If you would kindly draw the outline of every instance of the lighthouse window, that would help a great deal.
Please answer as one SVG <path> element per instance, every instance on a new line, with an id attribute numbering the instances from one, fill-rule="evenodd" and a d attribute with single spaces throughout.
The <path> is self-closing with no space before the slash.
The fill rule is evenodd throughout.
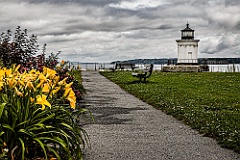
<path id="1" fill-rule="evenodd" d="M 192 52 L 188 52 L 189 55 L 193 53 Z"/>
<path id="2" fill-rule="evenodd" d="M 182 35 L 184 37 L 192 37 L 193 35 L 193 33 L 191 32 L 183 32 Z"/>

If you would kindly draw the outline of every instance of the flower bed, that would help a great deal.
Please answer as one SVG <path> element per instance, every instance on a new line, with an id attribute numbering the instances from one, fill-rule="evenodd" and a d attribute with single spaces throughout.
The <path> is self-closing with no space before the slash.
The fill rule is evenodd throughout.
<path id="1" fill-rule="evenodd" d="M 34 157 L 40 157 L 56 159 L 66 158 L 67 159 L 82 159 L 82 149 L 88 141 L 86 132 L 80 127 L 76 123 L 78 115 L 86 112 L 88 110 L 81 108 L 75 109 L 76 105 L 76 96 L 71 86 L 74 82 L 67 83 L 67 77 L 61 80 L 60 77 L 55 70 L 44 67 L 42 72 L 33 69 L 27 72 L 20 73 L 18 70 L 20 66 L 8 69 L 6 68 L 0 68 L 0 123 L 0 158 L 4 159 L 34 159 Z"/>

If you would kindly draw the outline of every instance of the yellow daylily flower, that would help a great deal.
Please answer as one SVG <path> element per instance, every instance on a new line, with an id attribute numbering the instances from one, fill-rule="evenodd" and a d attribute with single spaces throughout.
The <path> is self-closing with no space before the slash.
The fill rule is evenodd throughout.
<path id="1" fill-rule="evenodd" d="M 73 83 L 74 82 L 70 82 L 70 83 L 65 85 L 65 88 L 70 88 Z"/>
<path id="2" fill-rule="evenodd" d="M 2 69 L 0 69 L 0 76 L 3 77 L 5 76 L 5 71 Z"/>
<path id="3" fill-rule="evenodd" d="M 47 78 L 50 76 L 54 76 L 58 73 L 54 70 L 46 67 L 44 67 L 44 72 L 43 73 L 46 77 Z"/>
<path id="4" fill-rule="evenodd" d="M 35 69 L 31 69 L 33 70 L 30 70 L 29 74 L 36 74 L 37 71 Z"/>
<path id="5" fill-rule="evenodd" d="M 53 88 L 57 85 L 52 81 L 54 80 L 48 80 L 48 82 L 47 82 L 50 87 L 51 85 L 51 88 Z"/>
<path id="6" fill-rule="evenodd" d="M 75 109 L 76 105 L 75 107 L 76 102 L 76 98 L 75 94 L 73 90 L 70 90 L 70 91 L 67 98 L 66 98 L 70 103 L 71 108 Z"/>
<path id="7" fill-rule="evenodd" d="M 4 84 L 1 80 L 0 83 L 0 90 L 1 92 L 3 85 L 4 87 Z"/>
<path id="8" fill-rule="evenodd" d="M 16 86 L 15 89 L 15 91 L 18 96 L 23 97 L 23 93 L 18 90 Z"/>
<path id="9" fill-rule="evenodd" d="M 69 98 L 68 99 L 70 103 L 71 108 L 74 109 L 76 108 L 76 101 L 73 100 Z"/>
<path id="10" fill-rule="evenodd" d="M 28 81 L 26 84 L 25 88 L 27 88 L 31 90 L 34 90 L 35 92 L 35 90 L 34 86 L 32 82 Z"/>
<path id="11" fill-rule="evenodd" d="M 33 103 L 35 102 L 35 98 L 30 97 L 30 102 Z"/>
<path id="12" fill-rule="evenodd" d="M 81 66 L 79 64 L 77 67 L 78 70 L 81 70 Z"/>
<path id="13" fill-rule="evenodd" d="M 53 95 L 57 93 L 61 88 L 62 87 L 57 87 L 53 90 L 52 91 L 50 95 Z"/>
<path id="14" fill-rule="evenodd" d="M 47 67 L 43 67 L 43 71 L 42 74 L 45 75 L 47 74 Z"/>
<path id="15" fill-rule="evenodd" d="M 43 83 L 46 82 L 44 80 L 40 80 L 40 83 L 35 87 L 38 88 L 43 87 Z"/>
<path id="16" fill-rule="evenodd" d="M 38 79 L 45 81 L 47 81 L 47 78 L 43 75 L 45 74 L 41 73 L 38 75 Z"/>
<path id="17" fill-rule="evenodd" d="M 23 80 L 21 79 L 23 78 L 18 78 L 17 83 L 19 85 L 25 86 L 25 84 Z"/>
<path id="18" fill-rule="evenodd" d="M 63 97 L 67 97 L 72 89 L 73 88 L 65 88 L 65 93 L 64 91 Z"/>
<path id="19" fill-rule="evenodd" d="M 47 93 L 49 93 L 50 89 L 50 87 L 48 83 L 45 83 L 43 86 L 42 92 Z"/>
<path id="20" fill-rule="evenodd" d="M 28 74 L 23 78 L 25 78 L 25 82 L 37 80 L 35 79 L 37 78 L 35 74 Z"/>
<path id="21" fill-rule="evenodd" d="M 41 95 L 37 95 L 36 100 L 37 101 L 36 104 L 38 104 L 42 105 L 42 110 L 46 109 L 45 108 L 45 105 L 51 108 L 51 104 L 48 102 L 46 98 L 48 97 L 45 95 L 39 96 Z"/>
<path id="22" fill-rule="evenodd" d="M 18 71 L 21 66 L 22 65 L 18 65 L 15 69 L 14 71 L 17 72 L 18 72 Z"/>
<path id="23" fill-rule="evenodd" d="M 5 73 L 7 77 L 11 77 L 12 73 L 12 68 L 8 69 L 5 68 Z"/>
<path id="24" fill-rule="evenodd" d="M 53 79 L 54 83 L 58 83 L 60 79 L 60 76 L 57 76 Z"/>
<path id="25" fill-rule="evenodd" d="M 63 59 L 60 64 L 62 67 L 65 63 L 65 61 Z"/>
<path id="26" fill-rule="evenodd" d="M 59 82 L 58 81 L 58 85 L 62 86 L 66 84 L 66 81 L 68 77 L 65 77 L 64 79 Z"/>
<path id="27" fill-rule="evenodd" d="M 8 85 L 10 88 L 14 88 L 14 87 L 16 80 L 12 78 L 10 79 L 8 79 Z"/>

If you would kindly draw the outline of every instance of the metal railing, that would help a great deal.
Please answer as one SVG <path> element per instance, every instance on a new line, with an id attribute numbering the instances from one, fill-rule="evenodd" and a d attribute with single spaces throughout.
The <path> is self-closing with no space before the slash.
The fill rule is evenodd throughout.
<path id="1" fill-rule="evenodd" d="M 179 59 L 178 58 L 177 63 L 181 63 L 188 64 L 189 63 L 190 64 L 194 64 L 198 63 L 198 59 Z"/>

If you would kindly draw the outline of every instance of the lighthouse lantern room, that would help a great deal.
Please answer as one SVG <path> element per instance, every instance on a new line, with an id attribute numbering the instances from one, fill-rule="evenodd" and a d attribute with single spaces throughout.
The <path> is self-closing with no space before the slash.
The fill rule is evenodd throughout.
<path id="1" fill-rule="evenodd" d="M 198 42 L 201 40 L 195 40 L 194 37 L 194 30 L 190 28 L 188 22 L 185 29 L 181 30 L 181 40 L 176 40 L 178 47 L 178 55 L 177 64 L 183 64 L 187 65 L 188 64 L 192 65 L 194 64 L 198 64 L 197 56 L 198 52 Z"/>

